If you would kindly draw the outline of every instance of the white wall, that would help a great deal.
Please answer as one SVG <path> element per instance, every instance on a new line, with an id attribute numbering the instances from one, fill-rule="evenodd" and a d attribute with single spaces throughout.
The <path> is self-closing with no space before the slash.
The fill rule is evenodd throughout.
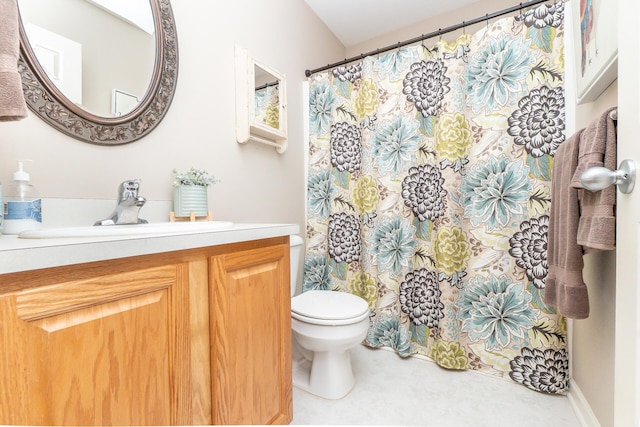
<path id="1" fill-rule="evenodd" d="M 17 159 L 33 159 L 28 166 L 32 181 L 45 198 L 115 199 L 118 184 L 126 178 L 142 178 L 141 194 L 151 200 L 172 200 L 172 168 L 186 169 L 192 166 L 207 169 L 222 181 L 210 190 L 210 207 L 215 218 L 244 222 L 280 222 L 304 224 L 304 184 L 302 89 L 304 70 L 344 57 L 344 48 L 302 0 L 236 0 L 224 3 L 207 0 L 181 0 L 172 2 L 177 28 L 179 51 L 179 74 L 176 94 L 167 115 L 150 135 L 134 143 L 116 147 L 97 146 L 81 142 L 56 131 L 33 114 L 23 121 L 0 123 L 0 181 L 8 185 Z M 285 154 L 277 154 L 273 148 L 255 144 L 239 145 L 235 138 L 234 47 L 236 43 L 248 49 L 252 55 L 286 75 L 288 79 L 289 147 Z"/>
<path id="2" fill-rule="evenodd" d="M 462 9 L 455 10 L 428 20 L 423 21 L 394 32 L 386 34 L 356 45 L 347 47 L 347 56 L 354 56 L 373 51 L 378 48 L 389 46 L 395 44 L 400 41 L 408 40 L 421 35 L 434 32 L 441 28 L 445 28 L 459 24 L 463 21 L 469 21 L 518 4 L 520 2 L 513 0 L 478 0 L 477 2 L 470 4 Z M 442 36 L 443 40 L 453 41 L 455 38 L 463 33 L 462 29 Z M 473 26 L 468 26 L 464 29 L 471 34 L 487 23 L 482 22 Z M 429 47 L 437 41 L 437 37 L 425 41 L 425 46 Z M 494 20 L 503 18 L 501 17 Z"/>
<path id="3" fill-rule="evenodd" d="M 583 270 L 584 280 L 588 287 L 590 307 L 590 315 L 586 320 L 573 320 L 572 347 L 572 377 L 583 394 L 601 426 L 614 426 L 614 386 L 615 346 L 616 250 L 590 254 L 584 257 L 585 266 Z M 617 105 L 617 82 L 614 82 L 599 98 L 592 102 L 578 106 L 576 110 L 576 129 L 584 128 L 604 111 L 610 107 Z"/>

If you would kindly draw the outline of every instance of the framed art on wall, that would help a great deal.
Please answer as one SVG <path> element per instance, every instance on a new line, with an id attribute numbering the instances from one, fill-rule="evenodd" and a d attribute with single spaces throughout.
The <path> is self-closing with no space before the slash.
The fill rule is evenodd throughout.
<path id="1" fill-rule="evenodd" d="M 594 101 L 617 77 L 617 41 L 618 37 L 617 18 L 618 0 L 572 0 L 571 4 L 574 46 L 576 62 L 576 72 L 578 104 Z"/>

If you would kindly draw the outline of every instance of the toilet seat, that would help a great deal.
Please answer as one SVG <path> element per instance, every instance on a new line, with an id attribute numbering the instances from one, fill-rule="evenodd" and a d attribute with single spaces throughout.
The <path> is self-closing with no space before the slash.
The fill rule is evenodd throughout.
<path id="1" fill-rule="evenodd" d="M 367 302 L 363 299 L 350 293 L 335 291 L 325 291 L 312 290 L 303 293 L 291 299 L 291 311 L 292 317 L 300 321 L 312 324 L 321 325 L 331 325 L 336 326 L 352 324 L 365 319 L 369 316 L 369 308 Z"/>

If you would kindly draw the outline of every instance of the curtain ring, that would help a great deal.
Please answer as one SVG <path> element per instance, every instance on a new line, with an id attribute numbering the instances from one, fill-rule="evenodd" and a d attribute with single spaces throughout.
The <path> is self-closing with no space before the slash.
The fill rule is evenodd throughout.
<path id="1" fill-rule="evenodd" d="M 522 20 L 524 18 L 523 13 L 522 2 L 519 3 L 520 7 L 520 20 Z"/>
<path id="2" fill-rule="evenodd" d="M 443 40 L 442 39 L 441 27 L 440 29 L 439 27 L 438 31 L 439 41 Z"/>
<path id="3" fill-rule="evenodd" d="M 463 35 L 466 35 L 466 26 L 465 21 L 462 21 Z"/>

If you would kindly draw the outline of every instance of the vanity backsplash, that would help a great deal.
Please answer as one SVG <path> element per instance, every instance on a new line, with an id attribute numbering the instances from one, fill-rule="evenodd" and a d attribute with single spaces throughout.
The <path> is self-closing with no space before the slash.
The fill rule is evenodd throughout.
<path id="1" fill-rule="evenodd" d="M 116 205 L 116 199 L 75 199 L 53 198 L 42 198 L 43 211 L 47 213 L 43 218 L 43 227 L 51 227 L 90 226 L 113 211 Z M 164 222 L 169 221 L 169 213 L 173 208 L 173 201 L 154 201 L 148 200 L 140 212 L 140 216 L 146 219 L 150 222 Z"/>

